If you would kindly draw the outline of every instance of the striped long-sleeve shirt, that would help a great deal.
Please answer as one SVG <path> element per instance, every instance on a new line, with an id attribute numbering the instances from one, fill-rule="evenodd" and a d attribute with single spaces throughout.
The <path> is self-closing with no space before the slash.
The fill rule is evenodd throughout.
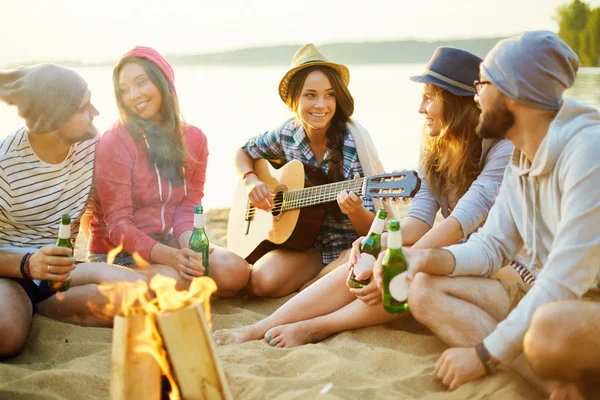
<path id="1" fill-rule="evenodd" d="M 72 240 L 76 236 L 80 219 L 87 205 L 92 187 L 94 158 L 97 139 L 73 144 L 63 162 L 56 164 L 49 164 L 39 159 L 30 146 L 25 128 L 21 128 L 16 133 L 5 138 L 0 144 L 0 247 L 23 247 L 36 248 L 55 244 L 61 217 L 64 213 L 72 217 Z"/>

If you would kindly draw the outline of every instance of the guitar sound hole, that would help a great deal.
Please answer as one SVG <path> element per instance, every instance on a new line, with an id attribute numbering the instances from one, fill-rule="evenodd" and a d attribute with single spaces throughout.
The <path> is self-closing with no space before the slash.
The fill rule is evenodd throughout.
<path id="1" fill-rule="evenodd" d="M 284 196 L 284 193 L 280 191 L 276 193 L 276 195 L 274 199 L 274 206 L 271 212 L 274 217 L 278 217 L 282 212 Z"/>

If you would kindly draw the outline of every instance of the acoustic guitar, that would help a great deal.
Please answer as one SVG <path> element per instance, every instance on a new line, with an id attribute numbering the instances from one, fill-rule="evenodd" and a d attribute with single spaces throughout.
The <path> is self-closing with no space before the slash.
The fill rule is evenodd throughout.
<path id="1" fill-rule="evenodd" d="M 269 251 L 280 247 L 298 251 L 308 250 L 318 237 L 327 207 L 327 203 L 335 202 L 338 194 L 343 190 L 352 191 L 359 196 L 367 195 L 373 198 L 386 199 L 393 199 L 414 197 L 420 186 L 420 180 L 415 171 L 406 171 L 394 172 L 368 177 L 325 184 L 326 177 L 322 170 L 295 160 L 287 163 L 277 170 L 271 167 L 268 161 L 260 159 L 253 163 L 259 179 L 267 184 L 275 195 L 273 209 L 269 212 L 254 207 L 249 200 L 243 181 L 239 182 L 230 212 L 227 230 L 227 240 L 228 248 L 252 264 Z"/>

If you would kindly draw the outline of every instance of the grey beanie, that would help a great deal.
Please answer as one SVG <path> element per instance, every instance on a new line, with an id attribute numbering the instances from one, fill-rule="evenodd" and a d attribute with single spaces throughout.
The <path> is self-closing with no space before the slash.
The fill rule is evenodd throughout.
<path id="1" fill-rule="evenodd" d="M 55 64 L 46 63 L 28 67 L 23 67 L 8 71 L 0 71 L 0 99 L 6 103 L 17 107 L 19 115 L 25 119 L 28 130 L 32 133 L 46 133 L 54 131 L 65 125 L 77 111 L 87 88 L 87 84 L 83 78 L 73 70 Z"/>
<path id="2" fill-rule="evenodd" d="M 489 79 L 499 90 L 512 99 L 520 103 L 534 108 L 546 110 L 557 110 L 561 107 L 563 92 L 574 84 L 579 64 L 579 59 L 569 46 L 554 33 L 550 31 L 533 31 L 499 41 L 486 57 L 481 67 Z"/>

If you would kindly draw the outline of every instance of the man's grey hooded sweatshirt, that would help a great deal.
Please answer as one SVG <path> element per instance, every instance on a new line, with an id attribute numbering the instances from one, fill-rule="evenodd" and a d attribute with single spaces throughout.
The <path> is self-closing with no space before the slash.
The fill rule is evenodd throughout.
<path id="1" fill-rule="evenodd" d="M 514 310 L 483 342 L 491 354 L 507 365 L 522 353 L 522 342 L 535 310 L 544 304 L 555 301 L 579 299 L 589 290 L 597 290 L 600 266 L 600 115 L 598 110 L 571 99 L 566 98 L 531 163 L 518 149 L 514 150 L 497 199 L 484 226 L 465 243 L 448 247 L 456 259 L 456 267 L 452 276 L 491 276 L 512 260 L 523 247 L 531 259 L 531 271 L 536 277 L 535 284 Z"/>

